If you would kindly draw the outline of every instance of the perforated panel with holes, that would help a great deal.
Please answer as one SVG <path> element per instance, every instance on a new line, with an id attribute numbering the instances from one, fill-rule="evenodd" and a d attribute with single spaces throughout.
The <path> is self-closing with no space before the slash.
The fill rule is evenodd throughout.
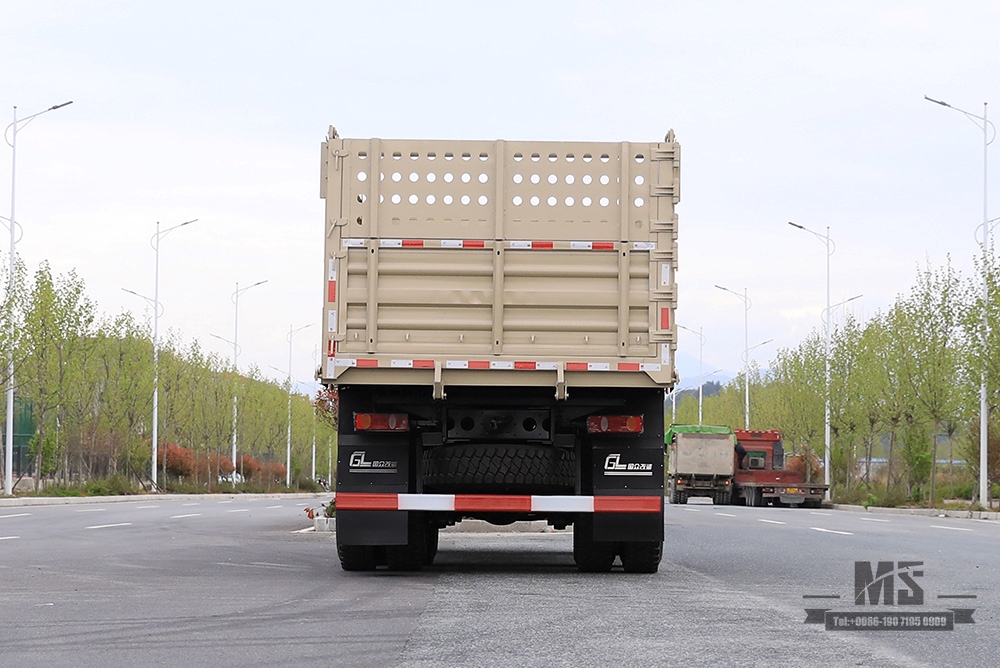
<path id="1" fill-rule="evenodd" d="M 592 143 L 425 141 L 333 138 L 324 144 L 322 195 L 327 201 L 327 258 L 336 259 L 338 288 L 328 290 L 328 350 L 351 355 L 452 358 L 630 360 L 664 362 L 661 346 L 674 347 L 676 220 L 673 207 L 679 199 L 679 146 L 675 143 Z"/>

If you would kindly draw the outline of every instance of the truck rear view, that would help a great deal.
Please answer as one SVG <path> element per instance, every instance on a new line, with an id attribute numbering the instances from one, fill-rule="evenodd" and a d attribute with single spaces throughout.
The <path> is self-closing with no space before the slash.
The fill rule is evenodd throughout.
<path id="1" fill-rule="evenodd" d="M 693 425 L 673 425 L 667 433 L 666 440 L 669 458 L 668 484 L 671 503 L 684 504 L 690 496 L 702 496 L 711 498 L 716 505 L 727 505 L 731 502 L 734 471 L 734 452 L 735 440 L 732 429 L 728 427 Z"/>
<path id="2" fill-rule="evenodd" d="M 618 557 L 626 571 L 655 572 L 663 542 L 663 396 L 674 380 L 676 231 L 674 208 L 679 199 L 679 147 L 671 133 L 660 143 L 583 143 L 342 139 L 332 130 L 322 148 L 322 195 L 326 201 L 325 359 L 319 380 L 338 387 L 340 402 L 337 520 L 337 551 L 345 570 L 416 569 L 434 560 L 439 529 L 471 517 L 497 524 L 542 518 L 557 528 L 574 527 L 574 557 L 581 571 L 607 571 Z"/>

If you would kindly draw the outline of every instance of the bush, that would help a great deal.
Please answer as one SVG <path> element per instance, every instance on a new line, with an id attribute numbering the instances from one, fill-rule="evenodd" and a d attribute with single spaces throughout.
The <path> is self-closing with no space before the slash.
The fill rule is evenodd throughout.
<path id="1" fill-rule="evenodd" d="M 322 487 L 316 480 L 304 476 L 297 479 L 295 484 L 299 491 L 318 493 L 323 491 Z"/>
<path id="2" fill-rule="evenodd" d="M 86 496 L 106 496 L 129 495 L 138 493 L 138 489 L 132 481 L 122 474 L 116 473 L 106 478 L 91 481 L 86 484 L 84 489 Z"/>

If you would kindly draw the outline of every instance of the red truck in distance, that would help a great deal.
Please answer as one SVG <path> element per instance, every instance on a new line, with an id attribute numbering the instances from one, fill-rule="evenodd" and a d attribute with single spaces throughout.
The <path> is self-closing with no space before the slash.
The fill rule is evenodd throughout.
<path id="1" fill-rule="evenodd" d="M 733 503 L 757 507 L 769 504 L 777 506 L 793 505 L 812 508 L 819 508 L 828 488 L 822 481 L 814 481 L 814 469 L 809 460 L 804 458 L 801 467 L 786 468 L 782 436 L 780 430 L 753 430 L 733 429 L 737 441 L 734 454 L 735 464 L 735 473 L 733 485 Z"/>

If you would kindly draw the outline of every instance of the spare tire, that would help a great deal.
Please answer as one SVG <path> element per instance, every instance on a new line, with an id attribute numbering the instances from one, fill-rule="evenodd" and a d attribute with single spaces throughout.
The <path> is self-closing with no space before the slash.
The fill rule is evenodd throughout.
<path id="1" fill-rule="evenodd" d="M 550 494 L 574 491 L 576 479 L 575 452 L 551 446 L 532 444 L 488 445 L 445 445 L 425 450 L 423 458 L 423 487 L 428 492 L 458 493 Z"/>

